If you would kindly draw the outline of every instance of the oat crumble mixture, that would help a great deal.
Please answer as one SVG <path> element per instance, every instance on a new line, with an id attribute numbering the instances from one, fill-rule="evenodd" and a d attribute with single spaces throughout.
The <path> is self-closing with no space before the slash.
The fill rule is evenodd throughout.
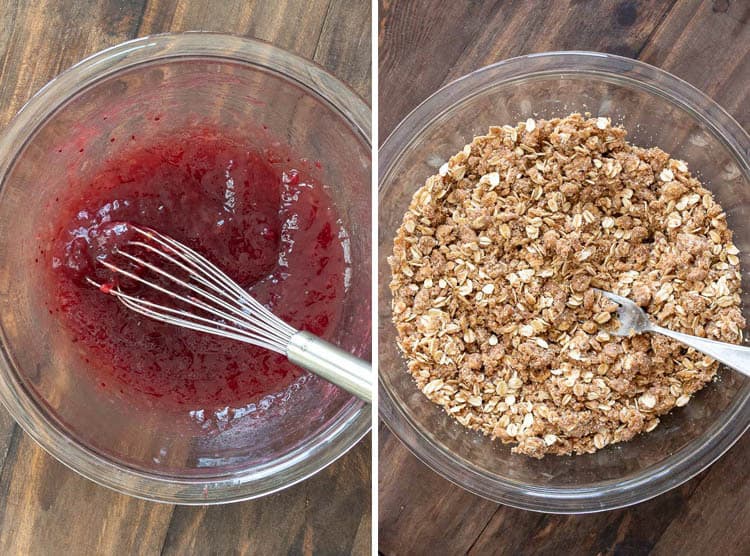
<path id="1" fill-rule="evenodd" d="M 491 127 L 454 156 L 416 192 L 395 238 L 390 264 L 393 318 L 409 370 L 422 392 L 465 426 L 514 445 L 512 452 L 535 457 L 589 453 L 656 428 L 660 416 L 684 404 L 716 375 L 716 361 L 657 333 L 616 338 L 616 306 L 591 288 L 608 290 L 633 299 L 660 325 L 682 332 L 739 344 L 745 323 L 740 310 L 740 274 L 738 254 L 722 208 L 688 171 L 687 165 L 657 148 L 644 149 L 626 143 L 626 131 L 603 117 L 595 118 L 574 114 L 561 119 L 529 120 L 516 126 Z"/>

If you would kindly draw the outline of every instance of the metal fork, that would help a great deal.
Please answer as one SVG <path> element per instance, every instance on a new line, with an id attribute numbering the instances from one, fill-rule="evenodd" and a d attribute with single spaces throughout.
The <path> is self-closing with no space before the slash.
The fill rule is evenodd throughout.
<path id="1" fill-rule="evenodd" d="M 598 292 L 618 305 L 617 315 L 621 326 L 614 334 L 620 336 L 629 336 L 648 332 L 661 334 L 676 340 L 703 353 L 745 375 L 750 376 L 750 347 L 741 346 L 707 339 L 666 329 L 651 322 L 646 312 L 632 300 L 613 293 L 594 288 Z"/>

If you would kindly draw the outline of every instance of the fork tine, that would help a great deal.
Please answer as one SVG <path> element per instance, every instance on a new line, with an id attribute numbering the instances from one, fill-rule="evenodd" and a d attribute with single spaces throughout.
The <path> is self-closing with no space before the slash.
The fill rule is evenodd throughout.
<path id="1" fill-rule="evenodd" d="M 595 288 L 592 288 L 597 292 L 618 305 L 617 310 L 617 315 L 620 325 L 618 329 L 614 334 L 620 336 L 630 336 L 641 333 L 648 330 L 649 323 L 648 316 L 641 307 L 637 305 L 634 301 L 625 297 L 606 291 Z"/>
<path id="2" fill-rule="evenodd" d="M 632 302 L 631 300 L 608 291 L 601 290 L 597 288 L 592 288 L 596 291 L 605 297 L 616 303 L 621 306 L 629 306 Z"/>

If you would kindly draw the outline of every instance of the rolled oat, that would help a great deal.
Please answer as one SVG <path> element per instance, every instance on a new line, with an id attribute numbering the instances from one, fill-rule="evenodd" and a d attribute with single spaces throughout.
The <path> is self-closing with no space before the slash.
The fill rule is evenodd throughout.
<path id="1" fill-rule="evenodd" d="M 409 369 L 421 391 L 463 425 L 514 445 L 513 452 L 534 456 L 589 453 L 657 427 L 660 415 L 683 405 L 717 373 L 714 360 L 658 334 L 619 338 L 607 332 L 617 325 L 614 306 L 591 288 L 601 288 L 629 297 L 645 308 L 655 322 L 674 330 L 730 342 L 740 342 L 745 323 L 740 311 L 740 263 L 721 207 L 689 172 L 686 165 L 657 148 L 645 149 L 627 144 L 625 130 L 603 117 L 588 118 L 575 114 L 562 119 L 530 120 L 515 126 L 492 127 L 455 155 L 416 192 L 396 236 L 390 263 L 392 270 L 393 318 Z"/>

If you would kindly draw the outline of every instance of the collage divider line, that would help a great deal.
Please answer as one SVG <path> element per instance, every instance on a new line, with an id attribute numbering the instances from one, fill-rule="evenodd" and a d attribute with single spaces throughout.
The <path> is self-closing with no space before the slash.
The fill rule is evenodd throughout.
<path id="1" fill-rule="evenodd" d="M 371 435 L 371 488 L 372 520 L 371 533 L 372 537 L 371 552 L 373 556 L 378 555 L 378 456 L 379 452 L 378 431 L 378 296 L 378 193 L 378 139 L 379 135 L 378 84 L 378 2 L 374 1 L 371 4 L 371 114 L 372 120 L 371 129 L 372 159 L 371 174 L 372 210 L 371 233 L 371 277 L 372 287 L 371 294 L 372 366 L 374 374 L 371 413 L 372 422 Z"/>

